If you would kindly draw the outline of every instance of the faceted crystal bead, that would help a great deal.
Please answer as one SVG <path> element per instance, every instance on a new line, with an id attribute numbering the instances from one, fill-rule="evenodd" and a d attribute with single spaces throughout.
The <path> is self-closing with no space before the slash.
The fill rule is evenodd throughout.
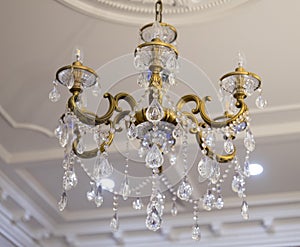
<path id="1" fill-rule="evenodd" d="M 162 201 L 155 200 L 151 199 L 147 206 L 147 214 L 149 214 L 153 209 L 154 207 L 155 209 L 158 214 L 158 215 L 162 216 L 163 215 L 164 205 Z"/>
<path id="2" fill-rule="evenodd" d="M 62 146 L 60 147 L 65 147 L 67 145 L 69 138 L 68 128 L 66 124 L 63 124 L 61 131 L 61 135 L 59 137 L 59 144 Z"/>
<path id="3" fill-rule="evenodd" d="M 71 89 L 74 85 L 74 78 L 73 71 L 74 70 L 70 71 L 69 78 L 66 83 L 66 86 L 69 88 L 67 89 Z"/>
<path id="4" fill-rule="evenodd" d="M 247 150 L 251 152 L 254 151 L 255 147 L 255 142 L 254 137 L 252 133 L 249 129 L 247 129 L 245 138 L 244 139 L 244 145 Z"/>
<path id="5" fill-rule="evenodd" d="M 217 183 L 219 179 L 221 174 L 220 167 L 219 163 L 215 161 L 214 161 L 212 165 L 212 172 L 210 177 L 210 181 L 214 184 L 216 184 Z"/>
<path id="6" fill-rule="evenodd" d="M 57 88 L 57 86 L 54 86 L 52 90 L 50 91 L 49 96 L 50 101 L 54 103 L 58 101 L 59 101 L 59 100 L 61 96 Z"/>
<path id="7" fill-rule="evenodd" d="M 131 193 L 130 187 L 129 184 L 128 177 L 126 174 L 123 182 L 121 186 L 121 193 L 123 197 L 124 200 L 127 200 Z"/>
<path id="8" fill-rule="evenodd" d="M 178 67 L 178 62 L 175 54 L 173 53 L 172 52 L 169 56 L 168 60 L 166 61 L 166 65 L 167 69 L 169 69 L 171 71 L 177 71 L 179 66 Z"/>
<path id="9" fill-rule="evenodd" d="M 65 171 L 63 178 L 63 187 L 65 191 L 67 191 L 73 188 L 77 185 L 78 181 L 77 177 L 74 171 L 72 170 L 69 170 Z"/>
<path id="10" fill-rule="evenodd" d="M 97 188 L 94 182 L 90 182 L 91 186 L 91 190 L 87 192 L 86 197 L 87 195 L 87 200 L 90 201 L 96 200 L 95 199 L 95 197 L 97 192 Z"/>
<path id="11" fill-rule="evenodd" d="M 193 226 L 192 231 L 192 239 L 195 240 L 199 241 L 201 238 L 201 233 L 199 225 L 197 223 Z"/>
<path id="12" fill-rule="evenodd" d="M 234 151 L 234 145 L 231 139 L 227 139 L 224 143 L 224 151 L 228 154 L 232 154 Z"/>
<path id="13" fill-rule="evenodd" d="M 61 120 L 60 120 L 59 124 L 54 131 L 54 134 L 56 138 L 60 139 L 61 133 L 62 135 L 63 124 Z"/>
<path id="14" fill-rule="evenodd" d="M 137 199 L 136 197 L 136 201 L 135 199 L 132 204 L 133 208 L 133 209 L 137 210 L 141 210 L 143 207 L 144 206 L 141 199 L 138 197 Z"/>
<path id="15" fill-rule="evenodd" d="M 172 203 L 171 214 L 172 216 L 176 216 L 178 213 L 178 209 L 177 209 L 175 201 Z"/>
<path id="16" fill-rule="evenodd" d="M 158 21 L 155 21 L 152 26 L 152 39 L 157 38 L 162 39 L 163 34 L 163 30 L 162 27 Z"/>
<path id="17" fill-rule="evenodd" d="M 243 218 L 243 219 L 248 220 L 249 218 L 248 205 L 246 201 L 243 201 L 242 203 L 241 210 L 241 214 Z"/>
<path id="18" fill-rule="evenodd" d="M 112 232 L 117 232 L 119 228 L 119 219 L 117 213 L 115 212 L 112 218 L 110 223 L 110 227 Z"/>
<path id="19" fill-rule="evenodd" d="M 156 169 L 160 167 L 163 163 L 164 162 L 164 158 L 161 152 L 156 144 L 154 144 L 151 148 L 147 154 L 145 160 L 147 168 L 148 167 L 152 169 Z"/>
<path id="20" fill-rule="evenodd" d="M 94 167 L 93 174 L 95 180 L 98 181 L 102 178 L 105 178 L 110 176 L 113 172 L 113 168 L 111 164 L 109 162 L 106 156 L 105 158 L 103 154 L 98 154 L 97 157 Z"/>
<path id="21" fill-rule="evenodd" d="M 209 189 L 206 194 L 203 197 L 203 204 L 202 204 L 204 209 L 208 211 L 210 211 L 214 205 L 215 199 L 215 197 Z"/>
<path id="22" fill-rule="evenodd" d="M 146 115 L 147 120 L 153 123 L 156 123 L 160 121 L 164 116 L 164 110 L 160 103 L 159 103 L 157 99 L 153 99 L 149 107 L 147 108 Z"/>
<path id="23" fill-rule="evenodd" d="M 171 72 L 168 76 L 168 81 L 171 86 L 174 86 L 176 84 L 176 80 L 174 74 L 172 73 Z"/>
<path id="24" fill-rule="evenodd" d="M 58 207 L 59 211 L 63 211 L 65 208 L 67 204 L 67 196 L 66 192 L 63 192 L 61 196 L 61 198 L 59 202 L 58 203 Z"/>
<path id="25" fill-rule="evenodd" d="M 146 227 L 150 230 L 155 231 L 159 230 L 161 226 L 162 220 L 160 216 L 156 210 L 157 209 L 153 208 L 150 213 L 148 213 L 146 220 Z"/>
<path id="26" fill-rule="evenodd" d="M 102 186 L 100 185 L 98 185 L 95 198 L 94 197 L 94 201 L 97 207 L 100 207 L 103 203 L 104 200 L 102 194 Z"/>
<path id="27" fill-rule="evenodd" d="M 211 161 L 207 156 L 203 156 L 200 160 L 198 164 L 198 171 L 200 176 L 204 179 L 206 179 L 210 177 L 212 172 L 211 165 Z"/>
<path id="28" fill-rule="evenodd" d="M 173 137 L 176 139 L 180 138 L 180 136 L 181 138 L 184 132 L 183 128 L 182 128 L 181 124 L 178 123 L 174 129 L 172 133 Z"/>
<path id="29" fill-rule="evenodd" d="M 237 173 L 238 174 L 234 175 L 232 182 L 232 189 L 233 191 L 238 193 L 238 192 L 242 190 L 243 187 L 244 189 L 245 182 L 243 176 L 241 174 Z"/>
<path id="30" fill-rule="evenodd" d="M 129 140 L 134 140 L 137 136 L 137 131 L 136 127 L 134 123 L 131 123 L 131 124 L 127 131 L 127 136 Z"/>
<path id="31" fill-rule="evenodd" d="M 177 190 L 177 195 L 181 200 L 188 201 L 189 199 L 192 194 L 193 189 L 190 183 L 189 183 L 184 179 L 179 186 Z"/>
<path id="32" fill-rule="evenodd" d="M 218 196 L 214 204 L 215 208 L 220 209 L 222 209 L 224 205 L 224 203 L 223 199 L 221 195 L 218 195 Z"/>
<path id="33" fill-rule="evenodd" d="M 244 165 L 244 169 L 243 173 L 246 177 L 250 177 L 251 176 L 250 169 L 250 165 L 248 159 L 246 159 Z"/>
<path id="34" fill-rule="evenodd" d="M 208 145 L 210 147 L 215 147 L 216 143 L 216 135 L 212 132 L 208 132 L 207 134 L 206 132 L 204 136 L 206 145 Z"/>
<path id="35" fill-rule="evenodd" d="M 259 95 L 256 100 L 255 102 L 257 107 L 260 109 L 264 109 L 267 105 L 267 100 L 266 100 L 261 96 L 263 95 Z"/>
<path id="36" fill-rule="evenodd" d="M 148 73 L 143 72 L 141 73 L 140 73 L 137 79 L 137 83 L 140 87 L 147 88 L 149 84 L 148 77 Z"/>

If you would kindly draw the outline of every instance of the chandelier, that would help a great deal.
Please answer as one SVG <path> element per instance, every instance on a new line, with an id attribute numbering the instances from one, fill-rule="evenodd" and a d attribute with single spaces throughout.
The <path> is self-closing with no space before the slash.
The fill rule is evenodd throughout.
<path id="1" fill-rule="evenodd" d="M 124 200 L 133 197 L 133 208 L 140 211 L 143 207 L 143 200 L 149 200 L 146 209 L 146 227 L 154 232 L 160 229 L 167 198 L 171 196 L 171 214 L 175 216 L 178 212 L 176 205 L 177 199 L 192 204 L 193 212 L 192 238 L 198 241 L 201 237 L 198 217 L 201 206 L 204 210 L 222 209 L 224 205 L 221 188 L 230 171 L 233 170 L 232 189 L 241 199 L 241 214 L 244 219 L 249 219 L 248 205 L 246 201 L 245 184 L 246 178 L 250 176 L 249 163 L 249 155 L 255 148 L 255 141 L 250 129 L 250 118 L 245 99 L 256 91 L 260 92 L 255 102 L 258 108 L 265 108 L 267 101 L 262 97 L 261 81 L 260 77 L 244 69 L 243 59 L 239 58 L 236 70 L 222 76 L 219 83 L 220 92 L 225 100 L 226 110 L 220 117 L 210 118 L 206 108 L 206 102 L 211 101 L 211 97 L 200 98 L 193 94 L 184 95 L 175 104 L 168 89 L 176 84 L 176 74 L 178 70 L 178 52 L 175 46 L 177 33 L 174 27 L 162 21 L 162 2 L 158 0 L 155 5 L 156 18 L 154 22 L 141 28 L 140 35 L 142 42 L 134 51 L 134 65 L 139 72 L 137 83 L 143 90 L 143 94 L 138 101 L 131 94 L 120 92 L 114 96 L 107 92 L 102 96 L 108 100 L 109 106 L 105 114 L 100 116 L 87 110 L 82 101 L 82 92 L 93 86 L 94 94 L 99 95 L 100 86 L 96 72 L 92 69 L 83 65 L 80 50 L 76 50 L 76 61 L 58 70 L 49 97 L 52 102 L 57 102 L 61 96 L 57 88 L 59 83 L 67 87 L 72 95 L 68 100 L 66 110 L 59 120 L 59 125 L 55 130 L 55 134 L 64 150 L 63 170 L 63 191 L 58 206 L 60 212 L 67 206 L 67 192 L 76 186 L 78 182 L 74 167 L 79 163 L 90 178 L 91 190 L 87 192 L 87 199 L 99 207 L 103 204 L 104 198 L 103 192 L 104 188 L 103 180 L 111 176 L 115 170 L 110 161 L 109 150 L 117 135 L 126 132 L 126 152 L 121 182 L 115 187 L 111 189 L 113 201 L 113 215 L 110 225 L 112 232 L 117 231 L 119 227 L 118 208 L 118 201 L 121 196 Z M 129 142 L 137 143 L 137 154 L 144 159 L 145 169 L 150 170 L 148 179 L 151 188 L 148 195 L 141 190 L 146 183 L 134 184 L 130 181 L 129 166 Z M 197 168 L 200 178 L 207 183 L 205 192 L 199 199 L 192 195 L 198 189 L 189 182 L 188 145 L 189 138 L 194 138 L 201 155 Z M 181 155 L 180 165 L 182 174 L 176 184 L 169 184 L 165 171 L 177 162 L 176 155 Z M 238 134 L 243 137 L 245 150 L 242 163 L 237 156 L 237 149 L 234 142 Z M 96 148 L 88 151 L 83 138 L 87 135 L 93 136 Z M 88 173 L 84 165 L 86 159 L 94 160 L 92 171 Z M 120 102 L 128 104 L 128 110 L 124 110 L 120 106 Z M 192 109 L 188 111 L 187 106 L 193 104 Z"/>

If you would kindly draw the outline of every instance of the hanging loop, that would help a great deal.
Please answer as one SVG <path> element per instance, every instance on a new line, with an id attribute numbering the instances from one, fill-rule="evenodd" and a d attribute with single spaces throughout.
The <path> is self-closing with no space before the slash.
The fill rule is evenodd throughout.
<path id="1" fill-rule="evenodd" d="M 155 5 L 155 13 L 156 15 L 155 20 L 159 22 L 160 24 L 162 21 L 162 1 L 160 0 L 158 0 Z"/>

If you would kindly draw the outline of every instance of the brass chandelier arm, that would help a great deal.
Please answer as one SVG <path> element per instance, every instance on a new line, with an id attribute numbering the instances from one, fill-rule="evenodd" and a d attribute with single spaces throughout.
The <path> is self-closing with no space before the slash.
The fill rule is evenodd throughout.
<path id="1" fill-rule="evenodd" d="M 207 124 L 211 127 L 216 128 L 220 128 L 228 126 L 238 119 L 241 116 L 249 109 L 242 98 L 238 98 L 236 103 L 236 107 L 241 109 L 234 115 L 230 115 L 226 113 L 225 112 L 224 116 L 227 120 L 219 122 L 214 120 L 210 118 L 206 112 L 205 103 L 203 103 L 209 101 L 213 100 L 210 98 L 212 97 L 206 96 L 200 105 L 200 114 L 204 122 Z"/>
<path id="2" fill-rule="evenodd" d="M 80 93 L 77 91 L 75 91 L 68 101 L 68 107 L 76 116 L 82 123 L 92 126 L 95 125 L 99 125 L 105 123 L 110 119 L 113 114 L 116 107 L 117 106 L 115 98 L 110 94 L 109 93 L 105 93 L 103 97 L 108 98 L 109 102 L 109 107 L 107 111 L 104 115 L 100 117 L 93 113 L 92 112 L 84 111 L 78 108 L 76 104 L 76 100 L 77 100 Z"/>
<path id="3" fill-rule="evenodd" d="M 121 107 L 119 107 L 119 104 L 118 104 L 120 100 L 124 100 L 125 101 L 130 105 L 132 111 L 133 109 L 134 111 L 134 107 L 137 106 L 136 100 L 131 95 L 127 93 L 122 92 L 120 93 L 119 93 L 114 97 L 116 105 L 116 106 L 115 110 L 119 112 L 122 112 L 123 111 Z"/>
<path id="4" fill-rule="evenodd" d="M 203 103 L 200 98 L 196 95 L 185 95 L 184 97 L 183 95 L 177 103 L 176 106 L 179 111 L 181 111 L 185 104 L 187 104 L 189 102 L 195 102 L 196 105 L 195 108 L 192 109 L 192 113 L 195 114 L 199 113 L 200 111 L 201 104 Z"/>
<path id="5" fill-rule="evenodd" d="M 212 160 L 216 159 L 215 160 L 220 163 L 225 163 L 229 162 L 234 159 L 234 158 L 236 155 L 236 148 L 234 145 L 234 150 L 231 154 L 223 155 L 218 154 L 213 151 L 212 150 L 212 149 L 205 144 L 202 139 L 202 133 L 200 130 L 197 135 L 196 133 L 196 138 L 198 143 L 201 150 L 205 150 L 207 156 L 211 158 Z"/>
<path id="6" fill-rule="evenodd" d="M 79 131 L 76 134 L 77 138 L 74 141 L 72 145 L 72 149 L 75 154 L 80 158 L 82 158 L 86 159 L 96 157 L 99 150 L 102 154 L 105 150 L 105 146 L 110 146 L 113 141 L 114 137 L 114 134 L 110 132 L 107 138 L 107 141 L 103 142 L 99 147 L 88 151 L 84 151 L 83 153 L 78 153 L 77 148 L 79 141 L 81 137 Z M 112 126 L 112 122 L 110 122 L 111 127 Z"/>

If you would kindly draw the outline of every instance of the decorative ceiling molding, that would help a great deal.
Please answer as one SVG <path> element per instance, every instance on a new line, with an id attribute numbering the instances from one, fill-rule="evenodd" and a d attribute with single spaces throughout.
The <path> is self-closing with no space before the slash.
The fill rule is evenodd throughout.
<path id="1" fill-rule="evenodd" d="M 12 128 L 19 129 L 31 130 L 32 131 L 38 132 L 48 137 L 54 137 L 54 133 L 48 129 L 41 126 L 29 123 L 19 123 L 13 119 L 5 109 L 0 105 L 0 114 L 3 118 Z"/>
<path id="2" fill-rule="evenodd" d="M 119 1 L 111 0 L 55 0 L 75 10 L 90 16 L 124 24 L 134 24 L 147 23 L 151 20 L 153 20 L 154 14 L 154 0 L 117 0 Z M 249 0 L 163 0 L 164 8 L 164 16 L 167 17 L 168 21 L 175 25 L 189 25 L 193 23 L 206 21 L 216 17 L 225 12 L 249 2 Z"/>

